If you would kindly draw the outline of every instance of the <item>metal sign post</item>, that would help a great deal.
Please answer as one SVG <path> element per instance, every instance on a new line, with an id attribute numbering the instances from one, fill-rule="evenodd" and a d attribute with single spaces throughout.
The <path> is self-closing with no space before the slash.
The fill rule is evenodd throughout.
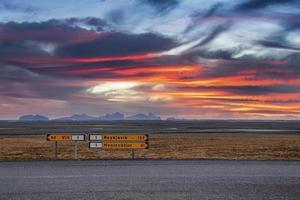
<path id="1" fill-rule="evenodd" d="M 76 134 L 72 135 L 72 141 L 74 141 L 74 159 L 77 160 L 78 158 L 78 146 L 77 141 L 85 141 L 85 135 L 81 134 Z"/>
<path id="2" fill-rule="evenodd" d="M 59 142 L 55 141 L 54 146 L 54 159 L 57 160 L 58 156 L 58 143 Z"/>
<path id="3" fill-rule="evenodd" d="M 74 141 L 74 159 L 77 160 L 78 159 L 77 150 L 78 152 L 77 141 Z"/>
<path id="4" fill-rule="evenodd" d="M 100 148 L 99 152 L 100 156 L 99 157 L 100 159 L 104 159 L 104 157 L 103 153 L 104 153 L 102 148 Z"/>
<path id="5" fill-rule="evenodd" d="M 131 151 L 132 160 L 136 159 L 135 158 L 135 152 L 133 148 Z"/>

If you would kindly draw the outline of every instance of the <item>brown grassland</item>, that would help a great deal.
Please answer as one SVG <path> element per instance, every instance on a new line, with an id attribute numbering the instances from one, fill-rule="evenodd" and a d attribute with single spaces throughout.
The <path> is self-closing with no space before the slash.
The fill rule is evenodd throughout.
<path id="1" fill-rule="evenodd" d="M 296 135 L 272 134 L 158 134 L 150 135 L 149 142 L 150 149 L 142 150 L 136 150 L 135 154 L 137 159 L 206 159 L 261 160 L 300 160 L 300 136 Z M 29 135 L 27 136 L 0 136 L 0 160 L 48 160 L 53 159 L 54 142 L 46 141 L 45 136 L 39 135 Z M 99 150 L 91 149 L 88 148 L 88 142 L 78 142 L 78 155 L 79 159 L 99 159 Z M 58 159 L 72 159 L 74 146 L 73 142 L 58 142 Z M 130 150 L 105 150 L 103 153 L 105 159 L 127 159 L 131 158 Z"/>

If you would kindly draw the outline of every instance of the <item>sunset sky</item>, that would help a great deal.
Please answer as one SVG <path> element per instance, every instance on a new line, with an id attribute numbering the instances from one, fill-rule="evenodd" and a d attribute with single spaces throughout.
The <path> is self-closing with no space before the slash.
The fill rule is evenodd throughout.
<path id="1" fill-rule="evenodd" d="M 53 0 L 49 1 L 33 0 L 0 0 L 0 119 L 14 119 L 23 114 L 42 114 L 52 118 L 80 113 L 99 115 L 106 113 L 119 112 L 130 114 L 152 112 L 163 117 L 210 119 L 300 119 L 300 0 L 140 0 Z"/>

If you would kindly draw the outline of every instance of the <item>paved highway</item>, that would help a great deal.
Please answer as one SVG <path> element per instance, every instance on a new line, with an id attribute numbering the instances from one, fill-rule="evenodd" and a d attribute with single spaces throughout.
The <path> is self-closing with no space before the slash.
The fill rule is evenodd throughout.
<path id="1" fill-rule="evenodd" d="M 0 200 L 17 200 L 21 199 L 36 200 L 71 199 L 69 200 L 84 199 L 121 199 L 125 200 L 136 199 L 175 199 L 181 200 L 186 199 L 205 200 L 209 199 L 216 200 L 222 199 L 231 200 L 236 200 L 251 199 L 256 200 L 269 199 L 300 200 L 300 162 L 292 161 L 215 161 L 191 160 L 187 161 L 177 160 L 117 160 L 113 161 L 109 160 L 101 161 L 40 161 L 18 162 L 0 162 Z"/>

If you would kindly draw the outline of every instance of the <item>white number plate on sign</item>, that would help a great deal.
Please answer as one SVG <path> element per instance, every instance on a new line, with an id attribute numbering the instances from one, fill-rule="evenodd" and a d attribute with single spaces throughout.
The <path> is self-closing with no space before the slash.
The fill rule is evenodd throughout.
<path id="1" fill-rule="evenodd" d="M 85 139 L 85 135 L 72 135 L 72 140 L 75 141 L 84 141 Z"/>
<path id="2" fill-rule="evenodd" d="M 98 142 L 90 142 L 89 144 L 89 148 L 102 148 L 102 143 Z"/>
<path id="3" fill-rule="evenodd" d="M 94 134 L 90 134 L 89 136 L 89 140 L 92 141 L 98 141 L 102 140 L 102 135 L 96 134 L 98 135 Z"/>

